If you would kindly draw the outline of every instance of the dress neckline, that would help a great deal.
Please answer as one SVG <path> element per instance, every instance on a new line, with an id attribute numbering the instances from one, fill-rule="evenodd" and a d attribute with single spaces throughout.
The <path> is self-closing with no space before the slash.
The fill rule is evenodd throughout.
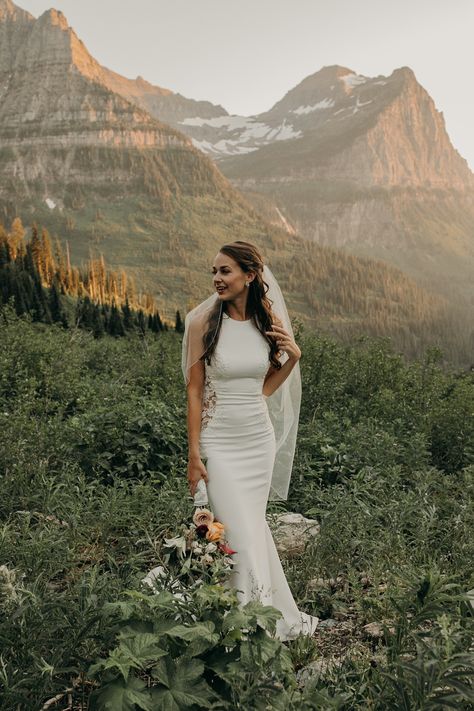
<path id="1" fill-rule="evenodd" d="M 241 320 L 232 318 L 229 314 L 225 313 L 223 314 L 223 318 L 226 318 L 232 321 L 234 321 L 238 323 L 246 323 L 251 321 L 252 320 L 252 316 L 248 319 Z"/>

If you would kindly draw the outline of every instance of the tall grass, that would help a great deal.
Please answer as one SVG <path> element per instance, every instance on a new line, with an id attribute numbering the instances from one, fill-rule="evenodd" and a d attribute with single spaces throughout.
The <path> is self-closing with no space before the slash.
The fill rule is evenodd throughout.
<path id="1" fill-rule="evenodd" d="M 158 621 L 180 611 L 182 629 L 173 636 L 162 631 L 154 648 L 116 677 L 109 660 L 124 652 L 123 635 L 131 619 L 150 621 L 153 592 L 138 594 L 143 573 L 162 562 L 162 544 L 193 511 L 186 481 L 186 402 L 180 367 L 180 335 L 171 332 L 139 339 L 95 339 L 86 332 L 34 324 L 5 307 L 0 314 L 0 569 L 0 709 L 33 711 L 57 696 L 49 708 L 105 708 L 106 690 L 119 682 L 126 689 L 114 709 L 153 708 L 422 709 L 473 708 L 473 610 L 464 593 L 473 588 L 474 392 L 472 373 L 441 370 L 436 350 L 410 364 L 377 340 L 361 340 L 350 348 L 300 329 L 298 339 L 302 349 L 303 400 L 298 443 L 289 501 L 268 508 L 298 511 L 321 522 L 321 532 L 300 557 L 282 559 L 299 607 L 336 622 L 333 627 L 321 627 L 314 638 L 267 646 L 266 617 L 253 611 L 251 642 L 236 638 L 226 646 L 224 620 L 237 613 L 234 602 L 219 587 L 196 592 L 183 607 L 172 597 L 167 613 L 157 614 Z M 194 660 L 189 668 L 196 695 L 185 700 L 171 684 L 172 707 L 163 675 L 180 676 L 178 656 Z M 110 616 L 114 604 L 137 600 L 126 614 Z M 163 668 L 157 648 L 167 650 L 171 666 Z M 189 633 L 197 622 L 208 626 Z M 140 688 L 137 702 L 129 691 Z M 201 679 L 212 689 L 204 694 Z M 302 688 L 303 666 L 308 679 Z"/>

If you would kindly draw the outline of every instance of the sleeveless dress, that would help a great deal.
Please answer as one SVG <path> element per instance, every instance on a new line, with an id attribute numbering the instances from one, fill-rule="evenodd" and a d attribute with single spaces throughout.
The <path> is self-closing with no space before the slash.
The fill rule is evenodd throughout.
<path id="1" fill-rule="evenodd" d="M 279 609 L 284 616 L 277 621 L 276 636 L 282 640 L 293 639 L 302 633 L 312 635 L 320 618 L 299 611 L 288 584 L 265 514 L 269 494 L 276 449 L 274 430 L 262 390 L 264 379 L 269 367 L 269 344 L 256 327 L 252 320 L 239 321 L 224 313 L 219 338 L 209 366 L 205 362 L 205 379 L 201 417 L 200 452 L 208 473 L 207 493 L 209 504 L 216 518 L 224 524 L 227 541 L 236 552 L 232 557 L 235 562 L 228 584 L 236 590 L 240 605 L 255 599 Z"/>

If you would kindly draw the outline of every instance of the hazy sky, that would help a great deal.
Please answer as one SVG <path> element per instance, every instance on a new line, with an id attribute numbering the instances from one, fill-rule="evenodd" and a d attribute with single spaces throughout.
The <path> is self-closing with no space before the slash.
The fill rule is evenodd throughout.
<path id="1" fill-rule="evenodd" d="M 61 10 L 92 55 L 103 65 L 129 78 L 140 75 L 150 82 L 195 99 L 205 99 L 221 105 L 231 113 L 251 115 L 268 109 L 305 77 L 328 65 L 339 64 L 367 76 L 387 75 L 400 66 L 411 66 L 420 84 L 431 94 L 438 110 L 443 112 L 448 133 L 454 145 L 474 170 L 474 102 L 471 80 L 474 63 L 474 0 L 281 0 L 97 0 L 18 0 L 17 4 L 37 17 L 51 7 Z"/>

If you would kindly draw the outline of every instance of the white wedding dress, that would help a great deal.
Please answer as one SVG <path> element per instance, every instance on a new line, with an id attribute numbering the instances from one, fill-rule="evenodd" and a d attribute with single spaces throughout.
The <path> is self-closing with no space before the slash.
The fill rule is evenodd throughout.
<path id="1" fill-rule="evenodd" d="M 269 367 L 269 344 L 251 320 L 239 321 L 224 313 L 218 341 L 209 367 L 205 362 L 205 381 L 201 421 L 200 452 L 208 473 L 207 493 L 209 505 L 215 516 L 225 527 L 225 534 L 230 547 L 237 552 L 232 556 L 235 562 L 229 583 L 236 591 L 241 606 L 253 598 L 281 610 L 283 617 L 277 621 L 276 636 L 282 640 L 293 639 L 301 633 L 312 635 L 319 621 L 318 617 L 299 611 L 290 589 L 268 524 L 265 517 L 275 455 L 275 436 L 265 397 L 262 392 L 264 379 Z"/>

